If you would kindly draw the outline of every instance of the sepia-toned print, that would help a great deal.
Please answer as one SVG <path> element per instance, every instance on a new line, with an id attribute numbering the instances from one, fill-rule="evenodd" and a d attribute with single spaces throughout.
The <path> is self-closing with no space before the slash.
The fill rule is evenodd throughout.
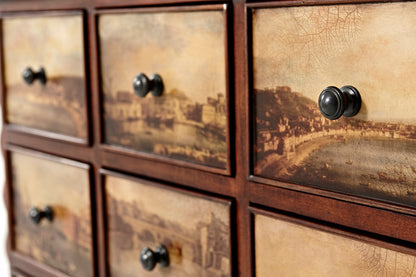
<path id="1" fill-rule="evenodd" d="M 310 277 L 317 276 L 321 277 L 326 276 L 413 276 L 416 271 L 416 257 L 411 255 L 399 252 L 354 239 L 289 222 L 261 215 L 255 215 L 255 251 L 256 277 L 283 276 L 306 276 Z"/>
<path id="2" fill-rule="evenodd" d="M 413 98 L 416 81 L 414 74 L 416 66 L 416 55 L 413 49 L 416 42 L 416 7 L 415 3 L 395 3 L 257 9 L 253 11 L 253 49 L 255 120 L 254 174 L 259 176 L 359 195 L 412 206 L 416 206 L 416 117 Z M 328 86 L 339 86 L 352 85 L 360 91 L 362 102 L 361 110 L 354 118 L 345 117 L 332 121 L 323 117 L 318 109 L 318 97 L 321 91 Z"/>
<path id="3" fill-rule="evenodd" d="M 82 15 L 64 15 L 66 16 L 36 17 L 12 17 L 4 18 L 2 23 L 3 31 L 4 68 L 7 117 L 7 122 L 33 128 L 79 138 L 85 140 L 87 136 L 87 118 L 86 111 L 83 24 Z M 46 77 L 46 85 L 36 80 L 31 84 L 25 84 L 22 73 L 29 66 L 35 73 L 43 66 Z"/>
<path id="4" fill-rule="evenodd" d="M 130 148 L 140 151 L 223 169 L 227 168 L 227 128 L 228 124 L 227 113 L 226 55 L 225 42 L 225 13 L 221 10 L 216 11 L 115 14 L 99 15 L 99 34 L 101 61 L 101 81 L 104 104 L 104 138 L 106 143 Z M 156 97 L 149 94 L 142 99 L 133 93 L 133 78 L 140 73 L 144 73 L 149 77 L 153 74 L 159 74 L 163 80 L 164 90 L 161 96 Z"/>
<path id="5" fill-rule="evenodd" d="M 196 276 L 207 277 L 220 277 L 231 276 L 230 204 L 223 202 L 216 202 L 141 183 L 105 175 L 106 207 L 108 254 L 108 262 L 111 276 L 124 277 L 147 276 L 175 276 L 192 277 Z M 144 247 L 148 247 L 154 251 L 160 244 L 168 249 L 170 265 L 162 268 L 157 265 L 151 272 L 144 270 L 140 263 L 140 253 Z"/>
<path id="6" fill-rule="evenodd" d="M 93 276 L 91 220 L 89 182 L 89 174 L 87 169 L 64 164 L 12 151 L 11 156 L 14 232 L 14 246 L 15 250 L 40 262 L 72 276 L 83 277 Z M 32 207 L 43 210 L 45 206 L 51 206 L 53 214 L 53 218 L 51 222 L 45 218 L 39 224 L 35 224 L 29 217 L 29 212 Z"/>

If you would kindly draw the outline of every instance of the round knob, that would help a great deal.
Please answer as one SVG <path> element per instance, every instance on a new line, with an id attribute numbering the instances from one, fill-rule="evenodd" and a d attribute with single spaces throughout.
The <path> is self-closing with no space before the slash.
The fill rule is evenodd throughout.
<path id="1" fill-rule="evenodd" d="M 140 72 L 133 80 L 133 87 L 135 94 L 136 94 L 140 97 L 145 97 L 150 91 L 153 96 L 159 96 L 162 94 L 164 87 L 162 79 L 160 75 L 156 74 L 151 75 L 149 79 L 145 74 L 141 73 Z"/>
<path id="2" fill-rule="evenodd" d="M 169 264 L 169 255 L 167 249 L 163 246 L 161 245 L 157 247 L 155 251 L 153 251 L 149 248 L 147 247 L 142 250 L 140 254 L 140 261 L 144 269 L 148 271 L 152 271 L 158 262 L 160 267 L 167 267 Z"/>
<path id="3" fill-rule="evenodd" d="M 31 84 L 37 79 L 38 79 L 40 83 L 45 84 L 46 82 L 46 75 L 45 71 L 43 67 L 40 68 L 38 72 L 34 72 L 30 67 L 28 67 L 24 69 L 22 73 L 22 76 L 24 80 L 27 84 Z"/>
<path id="4" fill-rule="evenodd" d="M 352 86 L 345 86 L 340 89 L 333 86 L 329 86 L 322 91 L 320 95 L 318 100 L 319 108 L 322 114 L 327 118 L 333 120 L 340 118 L 342 115 L 347 117 L 351 117 L 357 114 L 361 107 L 361 98 L 359 93 L 357 89 Z"/>
<path id="5" fill-rule="evenodd" d="M 50 206 L 46 206 L 43 211 L 35 207 L 32 207 L 29 212 L 29 216 L 33 223 L 38 224 L 40 223 L 43 218 L 45 218 L 49 221 L 52 221 L 53 219 L 53 212 L 51 207 Z"/>

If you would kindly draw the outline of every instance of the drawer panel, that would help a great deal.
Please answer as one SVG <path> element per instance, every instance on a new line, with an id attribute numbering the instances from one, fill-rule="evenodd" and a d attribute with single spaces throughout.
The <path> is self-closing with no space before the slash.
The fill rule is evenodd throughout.
<path id="1" fill-rule="evenodd" d="M 416 67 L 416 52 L 412 50 L 416 42 L 416 4 L 412 2 L 366 4 L 260 8 L 252 9 L 253 43 L 253 84 L 255 149 L 253 154 L 255 175 L 277 180 L 305 185 L 413 206 L 416 202 L 416 116 L 414 109 L 415 102 L 413 95 L 416 88 L 416 79 L 412 77 Z M 350 84 L 360 91 L 362 101 L 361 109 L 356 116 L 330 120 L 322 115 L 318 107 L 318 96 L 328 86 L 342 87 Z"/>
<path id="2" fill-rule="evenodd" d="M 416 257 L 395 251 L 352 238 L 309 227 L 281 219 L 256 214 L 254 217 L 255 223 L 255 267 L 256 277 L 281 276 L 385 276 L 413 276 L 415 271 Z"/>
<path id="3" fill-rule="evenodd" d="M 196 11 L 173 11 L 124 13 L 99 15 L 98 20 L 101 69 L 101 87 L 104 103 L 104 142 L 111 145 L 126 147 L 138 151 L 222 169 L 228 169 L 228 97 L 226 33 L 226 12 L 221 4 L 218 10 Z M 133 88 L 133 79 L 140 73 L 144 73 L 149 79 L 152 74 L 159 74 L 163 82 L 163 93 L 159 96 L 153 96 L 150 92 L 144 97 L 139 97 Z"/>
<path id="4" fill-rule="evenodd" d="M 5 89 L 6 95 L 7 122 L 41 130 L 79 138 L 83 140 L 87 140 L 87 113 L 85 89 L 84 40 L 83 33 L 83 19 L 80 13 L 70 14 L 71 15 L 13 17 L 2 18 Z M 26 83 L 23 77 L 23 71 L 29 66 L 36 77 L 31 84 Z M 47 83 L 42 84 L 40 80 L 39 69 L 44 68 Z"/>
<path id="5" fill-rule="evenodd" d="M 10 157 L 12 178 L 13 210 L 14 224 L 13 232 L 14 244 L 13 249 L 38 261 L 61 271 L 71 276 L 93 276 L 92 267 L 93 252 L 92 247 L 89 170 L 87 165 L 76 163 L 72 161 L 44 156 L 30 154 L 18 152 L 11 152 Z M 38 223 L 33 222 L 35 216 L 32 208 L 36 208 L 41 212 L 45 212 L 46 205 L 52 209 L 52 221 L 49 220 L 46 214 L 41 217 Z"/>
<path id="6" fill-rule="evenodd" d="M 111 276 L 190 276 L 231 276 L 230 206 L 228 201 L 210 199 L 175 191 L 142 181 L 134 181 L 109 175 L 105 175 L 105 180 L 108 253 L 108 263 Z M 158 265 L 151 271 L 144 270 L 139 259 L 141 251 L 147 246 L 154 251 L 160 245 L 165 246 L 169 254 L 169 264 L 166 268 Z"/>

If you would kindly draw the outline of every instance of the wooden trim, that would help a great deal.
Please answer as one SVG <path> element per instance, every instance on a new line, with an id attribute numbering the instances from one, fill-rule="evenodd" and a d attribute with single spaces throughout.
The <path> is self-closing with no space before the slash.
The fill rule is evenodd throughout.
<path id="1" fill-rule="evenodd" d="M 109 14 L 114 14 L 135 13 L 161 13 L 161 12 L 165 13 L 174 12 L 172 13 L 181 12 L 186 12 L 209 11 L 221 11 L 225 12 L 227 8 L 227 4 L 211 4 L 209 5 L 200 4 L 196 5 L 185 5 L 183 6 L 179 5 L 171 6 L 149 7 L 129 7 L 123 8 L 101 9 L 96 9 L 96 15 Z"/>
<path id="2" fill-rule="evenodd" d="M 212 173 L 165 163 L 161 163 L 156 160 L 144 159 L 134 156 L 129 156 L 118 153 L 103 151 L 101 152 L 101 159 L 102 167 L 104 167 L 117 170 L 121 172 L 130 172 L 144 177 L 157 179 L 168 182 L 179 183 L 185 186 L 192 187 L 197 189 L 206 190 L 211 192 L 229 196 L 235 196 L 238 190 L 238 187 L 234 178 L 226 177 Z"/>
<path id="3" fill-rule="evenodd" d="M 34 11 L 32 12 L 41 11 L 47 11 L 77 9 L 81 9 L 89 5 L 90 7 L 89 0 L 63 0 L 59 1 L 51 0 L 36 1 L 28 0 L 20 0 L 18 1 L 0 1 L 0 14 L 10 12 L 25 12 Z"/>
<path id="4" fill-rule="evenodd" d="M 100 175 L 104 177 L 109 176 L 127 180 L 133 182 L 139 183 L 144 185 L 158 188 L 188 195 L 193 197 L 211 201 L 231 206 L 232 202 L 231 199 L 227 199 L 227 196 L 223 196 L 215 193 L 209 192 L 203 192 L 195 190 L 192 190 L 188 188 L 184 188 L 176 184 L 164 182 L 155 181 L 133 176 L 130 173 L 129 175 L 121 173 L 106 169 L 99 169 Z M 102 187 L 106 185 L 103 180 Z"/>
<path id="5" fill-rule="evenodd" d="M 20 9 L 19 11 L 9 12 L 4 12 L 0 13 L 1 18 L 28 18 L 45 17 L 72 16 L 79 15 L 83 15 L 83 11 L 79 9 L 75 10 L 47 10 L 27 11 L 23 11 Z"/>
<path id="6" fill-rule="evenodd" d="M 187 6 L 194 5 L 198 5 L 210 3 L 213 5 L 221 3 L 231 3 L 231 0 L 182 0 L 178 1 L 172 0 L 160 0 L 156 2 L 152 0 L 141 0 L 139 4 L 136 0 L 119 0 L 115 2 L 110 0 L 90 0 L 92 5 L 96 6 L 98 8 L 109 8 L 128 7 L 132 7 L 140 5 L 141 6 L 164 6 L 173 5 L 178 6 L 189 5 Z"/>
<path id="7" fill-rule="evenodd" d="M 247 20 L 245 4 L 245 0 L 239 0 L 234 3 L 234 62 L 235 74 L 234 78 L 235 88 L 235 106 L 236 128 L 235 132 L 236 154 L 236 184 L 238 185 L 237 206 L 237 220 L 238 260 L 238 271 L 241 276 L 251 276 L 252 261 L 251 256 L 252 249 L 251 244 L 250 214 L 248 210 L 249 200 L 249 193 L 247 183 L 249 154 L 248 147 L 250 142 L 248 134 L 249 121 L 248 118 L 249 114 L 247 109 L 250 105 L 249 96 L 249 83 L 247 51 Z"/>
<path id="8" fill-rule="evenodd" d="M 90 169 L 90 165 L 73 160 L 68 159 L 52 155 L 39 152 L 40 151 L 31 150 L 18 146 L 6 144 L 4 149 L 10 152 L 14 152 L 30 156 L 41 159 L 47 160 L 58 163 L 70 166 L 75 167 L 89 171 Z"/>
<path id="9" fill-rule="evenodd" d="M 249 183 L 249 187 L 250 203 L 254 205 L 268 206 L 271 208 L 286 212 L 293 213 L 294 215 L 303 216 L 355 229 L 378 234 L 395 239 L 416 243 L 416 234 L 412 231 L 416 229 L 416 217 L 389 210 L 353 203 L 295 191 L 286 189 L 253 183 Z"/>
<path id="10" fill-rule="evenodd" d="M 416 255 L 416 249 L 409 247 L 415 247 L 415 244 L 411 245 L 409 244 L 405 246 L 395 244 L 372 237 L 371 238 L 371 234 L 362 234 L 354 232 L 343 230 L 343 229 L 331 226 L 321 224 L 304 219 L 300 218 L 292 217 L 286 215 L 273 212 L 266 210 L 261 209 L 254 207 L 249 207 L 249 209 L 252 214 L 252 225 L 254 229 L 255 223 L 254 215 L 260 215 L 279 220 L 281 220 L 303 226 L 325 232 L 333 234 L 354 240 L 374 245 L 378 247 L 386 248 L 395 251 L 414 256 Z M 255 235 L 253 231 L 252 241 L 255 242 Z M 253 250 L 253 257 L 255 252 Z"/>
<path id="11" fill-rule="evenodd" d="M 4 70 L 4 40 L 0 38 L 0 87 L 1 91 L 0 92 L 1 96 L 0 101 L 1 108 L 1 112 L 2 120 L 1 118 L 2 124 L 3 129 L 4 127 L 6 122 L 7 116 L 6 108 L 6 103 L 5 82 L 5 74 L 3 68 Z M 0 17 L 0 37 L 3 38 L 3 18 Z"/>
<path id="12" fill-rule="evenodd" d="M 13 251 L 9 254 L 10 260 L 13 267 L 15 267 L 20 271 L 26 275 L 38 276 L 47 277 L 70 277 L 70 276 L 59 271 L 42 263 L 40 263 L 17 252 Z"/>
<path id="13" fill-rule="evenodd" d="M 271 2 L 258 1 L 254 0 L 249 0 L 247 6 L 249 9 L 260 8 L 267 8 L 290 7 L 304 6 L 321 5 L 341 5 L 346 4 L 344 5 L 359 4 L 370 4 L 398 2 L 403 2 L 407 0 L 287 0 Z"/>
<path id="14" fill-rule="evenodd" d="M 54 155 L 58 155 L 70 159 L 78 160 L 82 162 L 91 163 L 93 160 L 93 150 L 85 145 L 73 144 L 68 144 L 62 141 L 55 140 L 26 134 L 12 130 L 3 127 L 3 143 L 10 145 L 19 145 L 28 149 L 32 149 L 45 152 L 46 153 Z"/>
<path id="15" fill-rule="evenodd" d="M 318 196 L 325 197 L 367 206 L 389 210 L 410 215 L 416 216 L 416 210 L 410 207 L 402 206 L 398 204 L 378 200 L 359 196 L 351 195 L 334 191 L 330 191 L 313 187 L 295 184 L 274 180 L 256 176 L 249 176 L 249 181 L 256 183 L 278 187 L 293 190 Z"/>
<path id="16" fill-rule="evenodd" d="M 2 150 L 5 172 L 4 170 L 5 176 L 5 181 L 4 185 L 3 196 L 7 210 L 7 219 L 8 229 L 6 241 L 6 249 L 9 259 L 12 250 L 14 247 L 14 229 L 12 226 L 14 225 L 13 214 L 13 203 L 12 190 L 11 186 L 12 184 L 11 180 L 12 180 L 10 164 L 10 157 L 9 152 L 6 151 L 4 145 L 2 145 Z"/>
<path id="17" fill-rule="evenodd" d="M 41 137 L 46 137 L 44 138 L 60 141 L 64 141 L 69 143 L 76 144 L 84 145 L 88 144 L 88 140 L 76 137 L 66 135 L 48 131 L 38 129 L 24 126 L 15 124 L 9 124 L 5 123 L 4 127 L 5 131 L 9 131 L 16 132 L 25 133 L 29 135 Z M 4 106 L 4 110 L 6 110 L 6 106 Z"/>
<path id="18" fill-rule="evenodd" d="M 106 215 L 104 182 L 104 178 L 99 168 L 95 168 L 94 172 L 95 180 L 96 180 L 95 185 L 96 209 L 96 221 L 97 227 L 96 240 L 97 246 L 96 250 L 98 266 L 98 271 L 97 276 L 103 277 L 108 276 L 107 259 L 107 248 L 106 226 L 107 226 Z"/>

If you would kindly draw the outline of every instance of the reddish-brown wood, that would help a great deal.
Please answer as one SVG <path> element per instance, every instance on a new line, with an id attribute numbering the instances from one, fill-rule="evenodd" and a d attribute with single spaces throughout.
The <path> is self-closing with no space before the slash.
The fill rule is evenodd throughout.
<path id="1" fill-rule="evenodd" d="M 249 169 L 249 156 L 248 146 L 250 142 L 248 137 L 250 126 L 248 108 L 250 103 L 249 98 L 248 60 L 246 7 L 244 1 L 236 1 L 233 9 L 234 18 L 233 22 L 234 36 L 234 57 L 235 77 L 234 81 L 235 89 L 236 129 L 235 136 L 236 158 L 236 182 L 238 186 L 237 207 L 236 213 L 237 221 L 237 240 L 238 244 L 237 248 L 238 256 L 238 272 L 237 276 L 252 276 L 252 257 L 250 215 L 248 210 L 249 200 L 247 181 Z"/>
<path id="2" fill-rule="evenodd" d="M 3 128 L 3 140 L 5 144 L 12 144 L 19 145 L 23 146 L 27 148 L 35 149 L 46 152 L 51 154 L 60 155 L 67 158 L 79 160 L 85 162 L 92 162 L 94 158 L 94 153 L 91 148 L 85 145 L 79 144 L 65 143 L 64 141 L 47 138 L 20 132 L 15 130 L 6 124 Z"/>
<path id="3" fill-rule="evenodd" d="M 215 196 L 232 201 L 232 252 L 233 276 L 254 277 L 254 251 L 252 223 L 252 212 L 285 219 L 347 236 L 399 251 L 415 255 L 416 234 L 412 231 L 416 228 L 416 211 L 412 208 L 291 184 L 251 176 L 252 131 L 251 90 L 252 86 L 251 61 L 251 26 L 249 9 L 259 7 L 294 6 L 326 4 L 381 2 L 377 0 L 319 0 L 263 2 L 239 0 L 229 1 L 189 0 L 141 0 L 68 0 L 58 1 L 50 0 L 34 1 L 0 1 L 0 17 L 11 12 L 55 11 L 84 10 L 86 15 L 85 20 L 86 68 L 89 115 L 90 140 L 88 144 L 68 138 L 25 130 L 9 125 L 5 126 L 2 133 L 2 148 L 5 162 L 6 178 L 4 197 L 9 216 L 8 224 L 13 227 L 12 206 L 10 194 L 11 175 L 7 149 L 16 145 L 25 148 L 86 163 L 91 166 L 91 198 L 94 238 L 94 264 L 95 276 L 107 277 L 105 200 L 102 174 L 117 172 L 123 177 L 148 180 L 157 187 L 159 182 L 166 183 L 163 187 L 195 192 L 198 196 L 211 198 Z M 97 14 L 125 11 L 198 10 L 203 5 L 204 9 L 221 6 L 227 2 L 227 16 L 228 61 L 229 135 L 228 139 L 230 164 L 227 172 L 201 166 L 190 166 L 186 163 L 135 152 L 102 144 L 102 113 L 100 89 L 99 50 L 97 39 Z M 28 276 L 66 276 L 59 272 L 25 257 L 12 250 L 12 235 L 8 235 L 8 249 L 12 267 Z M 0 87 L 3 92 L 2 56 L 0 54 Z M 4 96 L 2 92 L 1 103 L 4 108 Z M 5 116 L 3 108 L 3 121 Z"/>
<path id="4" fill-rule="evenodd" d="M 222 177 L 218 175 L 193 169 L 186 168 L 179 166 L 162 163 L 152 160 L 146 160 L 133 156 L 128 156 L 112 152 L 102 151 L 101 154 L 102 167 L 114 169 L 124 172 L 129 172 L 149 178 L 157 179 L 178 184 L 182 184 L 186 186 L 227 195 L 233 196 L 237 193 L 238 189 L 234 179 L 229 177 Z"/>
<path id="5" fill-rule="evenodd" d="M 252 203 L 270 207 L 295 214 L 317 219 L 328 222 L 365 231 L 379 234 L 389 237 L 407 241 L 416 242 L 413 230 L 416 226 L 416 217 L 396 212 L 390 210 L 367 206 L 328 198 L 316 195 L 308 194 L 280 188 L 276 188 L 260 184 L 250 183 L 249 190 L 251 196 L 249 201 Z"/>
<path id="6" fill-rule="evenodd" d="M 11 264 L 20 271 L 24 273 L 25 275 L 34 276 L 57 277 L 71 277 L 58 271 L 54 269 L 27 257 L 16 252 L 11 252 L 9 256 Z"/>

